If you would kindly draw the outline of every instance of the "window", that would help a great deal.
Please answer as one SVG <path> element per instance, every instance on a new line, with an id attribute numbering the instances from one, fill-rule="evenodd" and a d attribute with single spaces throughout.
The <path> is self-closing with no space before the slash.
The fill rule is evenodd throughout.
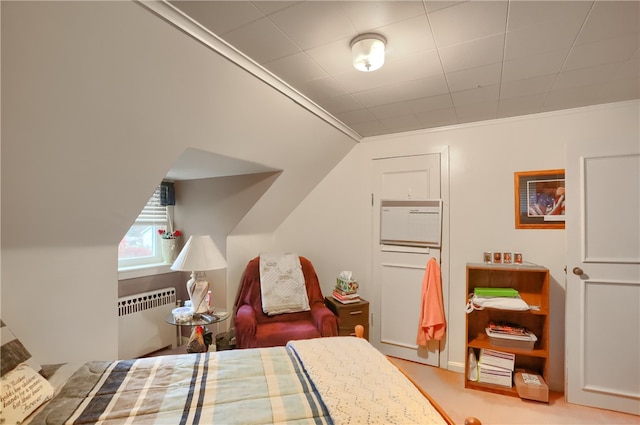
<path id="1" fill-rule="evenodd" d="M 126 268 L 158 264 L 163 262 L 161 251 L 161 239 L 158 231 L 162 229 L 167 230 L 171 222 L 170 213 L 173 206 L 168 204 L 166 197 L 168 187 L 166 183 L 162 183 L 155 191 L 131 227 L 120 242 L 118 249 L 118 266 L 119 270 Z M 172 186 L 169 190 L 173 191 Z"/>

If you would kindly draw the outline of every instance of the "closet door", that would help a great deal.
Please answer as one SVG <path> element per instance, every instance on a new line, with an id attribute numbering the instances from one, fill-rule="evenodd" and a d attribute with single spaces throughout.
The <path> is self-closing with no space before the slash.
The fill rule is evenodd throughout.
<path id="1" fill-rule="evenodd" d="M 380 244 L 380 210 L 381 200 L 424 200 L 441 198 L 441 154 L 422 155 L 377 159 L 373 160 L 373 253 L 374 301 L 372 305 L 373 320 L 370 332 L 372 343 L 385 354 L 438 367 L 440 363 L 440 342 L 432 342 L 426 347 L 418 347 L 416 343 L 421 299 L 422 283 L 428 258 L 435 257 L 440 263 L 441 249 L 391 246 Z"/>

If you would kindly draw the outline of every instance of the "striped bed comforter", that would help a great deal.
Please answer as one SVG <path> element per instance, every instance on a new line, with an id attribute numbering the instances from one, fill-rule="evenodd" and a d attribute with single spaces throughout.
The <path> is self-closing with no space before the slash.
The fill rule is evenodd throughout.
<path id="1" fill-rule="evenodd" d="M 61 391 L 29 424 L 171 424 L 412 424 L 444 424 L 445 420 L 412 383 L 390 362 L 365 340 L 352 337 L 333 337 L 294 341 L 283 347 L 224 351 L 212 353 L 166 356 L 109 362 L 89 362 L 75 372 Z"/>
<path id="2" fill-rule="evenodd" d="M 145 424 L 261 424 L 274 423 L 317 424 L 331 423 L 323 403 L 304 371 L 300 362 L 291 350 L 283 347 L 227 351 L 211 353 L 166 356 L 109 362 L 89 362 L 76 372 L 61 391 L 31 423 L 36 424 L 122 424 L 126 423 Z"/>

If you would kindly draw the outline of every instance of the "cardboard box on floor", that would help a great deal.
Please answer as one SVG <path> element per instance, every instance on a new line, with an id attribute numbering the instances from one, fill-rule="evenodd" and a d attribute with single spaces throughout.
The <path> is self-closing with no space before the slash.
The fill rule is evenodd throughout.
<path id="1" fill-rule="evenodd" d="M 543 378 L 539 375 L 530 373 L 516 372 L 514 377 L 514 381 L 518 394 L 521 398 L 545 402 L 549 402 L 549 389 Z"/>

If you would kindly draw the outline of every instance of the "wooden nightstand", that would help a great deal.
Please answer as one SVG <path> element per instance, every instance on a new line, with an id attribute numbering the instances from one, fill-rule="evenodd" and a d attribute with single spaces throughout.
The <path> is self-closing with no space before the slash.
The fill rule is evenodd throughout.
<path id="1" fill-rule="evenodd" d="M 343 304 L 329 296 L 325 298 L 325 304 L 339 319 L 339 326 L 338 331 L 339 335 L 355 335 L 355 326 L 359 324 L 364 327 L 364 338 L 368 340 L 369 338 L 369 302 L 363 299 L 358 302 L 349 304 Z"/>

